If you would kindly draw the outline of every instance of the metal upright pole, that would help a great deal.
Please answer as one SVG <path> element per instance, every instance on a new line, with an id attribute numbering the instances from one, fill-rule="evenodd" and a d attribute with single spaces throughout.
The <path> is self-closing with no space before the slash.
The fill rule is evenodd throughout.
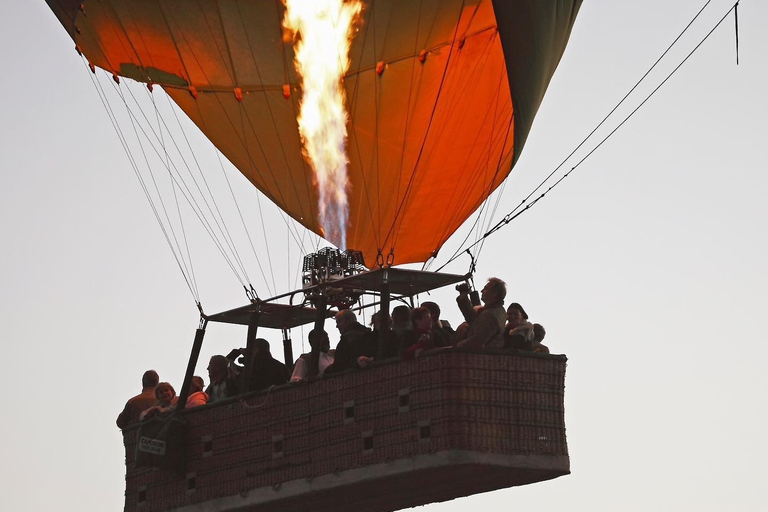
<path id="1" fill-rule="evenodd" d="M 290 336 L 289 329 L 283 329 L 283 339 L 284 359 L 286 367 L 292 372 L 294 357 L 293 359 L 292 342 Z"/>
<path id="2" fill-rule="evenodd" d="M 326 291 L 323 287 L 316 303 L 317 313 L 314 326 L 314 330 L 323 331 L 326 317 L 327 303 Z M 319 372 L 318 364 L 319 360 L 319 351 L 318 347 L 311 347 L 308 372 L 307 373 L 307 377 L 316 377 Z"/>
<path id="3" fill-rule="evenodd" d="M 318 299 L 316 304 L 317 312 L 314 328 L 320 330 L 324 330 L 324 324 L 326 317 L 327 303 L 327 299 L 325 295 L 325 290 L 322 290 L 322 292 Z"/>
<path id="4" fill-rule="evenodd" d="M 255 342 L 257 335 L 260 316 L 259 312 L 255 312 L 251 316 L 249 320 L 246 344 L 246 354 L 244 354 L 244 367 L 243 374 L 241 378 L 240 386 L 241 394 L 250 391 L 251 376 L 253 369 L 253 357 L 255 349 Z"/>
<path id="5" fill-rule="evenodd" d="M 199 328 L 196 331 L 192 349 L 189 360 L 181 390 L 177 403 L 176 410 L 182 410 L 185 408 L 187 399 L 189 396 L 189 389 L 191 385 L 191 381 L 198 361 L 207 323 L 206 319 L 201 317 Z"/>
<path id="6" fill-rule="evenodd" d="M 382 275 L 380 308 L 379 309 L 380 325 L 377 356 L 380 360 L 384 357 L 385 349 L 385 345 L 389 336 L 390 328 L 390 324 L 388 320 L 390 307 L 390 288 L 388 278 L 388 269 L 383 269 Z"/>

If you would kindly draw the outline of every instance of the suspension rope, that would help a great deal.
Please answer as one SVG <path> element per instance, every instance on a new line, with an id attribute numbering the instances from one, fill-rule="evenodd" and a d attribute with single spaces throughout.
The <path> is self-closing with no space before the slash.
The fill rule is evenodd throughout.
<path id="1" fill-rule="evenodd" d="M 482 223 L 476 223 L 476 242 L 481 235 L 483 230 L 487 230 L 498 208 L 501 198 L 501 194 L 496 194 L 495 203 L 492 209 L 487 207 L 490 203 L 492 187 L 501 171 L 503 163 L 509 155 L 504 152 L 506 146 L 512 133 L 514 120 L 514 110 L 510 115 L 509 119 L 499 151 L 498 159 L 496 163 L 494 175 L 488 182 L 488 194 L 482 206 L 481 211 L 478 215 L 478 221 L 482 213 L 483 219 Z M 479 248 L 475 251 L 475 256 L 468 252 L 473 259 L 473 263 L 472 267 L 474 268 L 474 259 L 478 258 L 483 246 L 482 243 Z M 500 85 L 497 89 L 497 103 L 500 99 Z M 493 141 L 489 141 L 489 154 L 492 147 Z M 505 179 L 502 184 L 502 188 L 506 183 Z M 502 74 L 507 73 L 502 68 Z"/>
<path id="2" fill-rule="evenodd" d="M 261 202 L 261 198 L 259 194 L 257 194 L 257 204 L 260 218 L 261 218 L 262 235 L 264 240 L 265 247 L 267 248 L 268 262 L 272 284 L 275 290 L 273 294 L 265 275 L 264 282 L 270 295 L 276 294 L 276 288 L 273 269 L 271 259 L 269 245 L 269 241 L 266 234 L 266 230 Z M 247 138 L 245 128 L 245 116 L 243 115 L 242 104 L 240 104 L 240 114 L 241 128 L 243 135 L 243 142 L 248 158 L 249 163 L 252 169 L 255 167 L 251 156 L 250 147 L 247 142 Z M 252 132 L 256 135 L 252 126 L 251 125 Z"/>
<path id="3" fill-rule="evenodd" d="M 496 173 L 493 180 L 489 183 L 489 191 L 495 181 L 496 177 L 501 170 L 506 157 L 504 150 L 506 147 L 514 125 L 515 113 L 513 108 L 499 153 L 498 160 L 496 166 Z M 483 231 L 489 229 L 492 220 L 495 216 L 501 201 L 507 182 L 505 178 L 501 184 L 500 190 L 496 194 L 495 200 L 493 206 L 490 210 L 486 209 L 483 224 Z M 481 242 L 479 248 L 476 250 L 474 256 L 471 251 L 467 251 L 471 259 L 470 274 L 474 273 L 476 265 L 475 261 L 479 256 L 484 246 L 484 242 Z M 501 97 L 498 93 L 502 87 L 497 88 L 497 103 Z M 485 202 L 490 204 L 491 196 L 490 192 Z M 506 74 L 506 70 L 502 70 L 502 75 Z M 482 232 L 478 231 L 477 236 Z M 509 151 L 513 151 L 514 147 Z M 500 80 L 504 78 L 500 77 Z"/>
<path id="4" fill-rule="evenodd" d="M 189 174 L 196 186 L 217 227 L 223 236 L 227 244 L 239 266 L 242 273 L 246 281 L 250 284 L 250 278 L 240 256 L 233 238 L 211 190 L 207 180 L 189 140 L 177 114 L 176 110 L 171 104 L 171 110 L 175 118 L 200 175 L 220 220 L 221 224 L 213 212 L 189 167 L 187 166 Z M 169 106 L 171 100 L 168 96 Z M 181 157 L 186 166 L 186 161 Z"/>
<path id="5" fill-rule="evenodd" d="M 243 147 L 246 150 L 251 172 L 255 171 L 266 186 L 267 181 L 260 168 L 256 166 L 250 151 L 247 141 L 247 136 L 242 126 L 242 139 L 234 120 L 220 97 L 221 91 L 211 91 L 216 93 L 213 96 L 218 103 L 222 112 L 225 116 L 231 127 L 238 135 L 238 141 Z M 265 161 L 267 170 L 277 193 L 278 199 L 273 199 L 273 201 L 286 205 L 288 202 L 283 194 L 282 188 L 279 186 L 276 174 L 266 157 L 266 153 L 264 148 L 249 117 L 247 117 L 250 128 L 256 140 L 257 146 Z M 199 60 L 195 52 L 193 50 L 190 54 L 194 60 L 207 83 L 213 83 L 213 80 L 205 73 L 203 64 Z M 183 39 L 185 44 L 191 48 L 194 46 L 187 38 L 181 26 L 172 18 L 176 28 L 175 32 L 178 32 Z M 170 24 L 166 15 L 166 22 L 171 32 Z M 205 14 L 200 6 L 201 12 L 204 16 Z M 200 118 L 204 119 L 201 111 Z"/>
<path id="6" fill-rule="evenodd" d="M 167 169 L 173 182 L 181 192 L 204 227 L 206 231 L 232 270 L 239 282 L 244 286 L 244 279 L 238 271 L 226 251 L 223 244 L 219 239 L 213 227 L 208 220 L 196 200 L 192 191 L 182 177 L 181 173 L 173 160 L 170 161 L 171 166 Z M 211 209 L 206 200 L 202 191 L 194 178 L 178 146 L 175 146 L 182 160 L 190 174 L 190 176 L 195 184 L 197 189 L 218 227 L 220 232 L 222 231 Z M 131 116 L 132 122 L 136 121 L 144 136 L 157 155 L 161 156 L 159 152 L 152 142 L 146 131 L 138 120 L 133 112 L 129 108 L 129 115 Z M 150 124 L 149 128 L 153 135 L 157 138 L 157 136 Z M 138 108 L 146 118 L 140 105 L 137 103 Z M 230 246 L 230 242 L 224 236 L 226 244 Z M 175 170 L 177 176 L 174 176 L 171 169 Z M 184 188 L 179 184 L 184 184 Z"/>
<path id="7" fill-rule="evenodd" d="M 169 171 L 170 184 L 172 189 L 178 217 L 179 224 L 182 232 L 182 236 L 185 246 L 187 258 L 185 262 L 186 269 L 188 260 L 190 279 L 197 291 L 198 287 L 191 256 L 186 230 L 184 224 L 175 184 Z M 154 108 L 158 125 L 158 131 L 161 138 L 161 142 L 166 158 L 166 168 L 170 168 L 170 159 L 164 139 L 162 130 L 160 113 L 153 94 L 147 88 L 147 92 Z M 169 131 L 169 136 L 172 136 Z"/>
<path id="8" fill-rule="evenodd" d="M 577 147 L 514 209 L 478 240 L 465 249 L 470 249 L 482 242 L 491 235 L 532 207 L 558 185 L 598 149 L 630 119 L 688 60 L 701 46 L 737 6 L 738 2 L 731 7 L 715 25 L 686 56 L 643 100 L 639 105 L 635 108 L 591 150 L 582 158 L 567 172 L 535 199 L 520 209 L 530 197 L 543 187 L 546 183 L 564 164 L 596 131 L 615 111 L 648 75 L 651 71 L 668 52 L 686 31 L 712 0 L 708 0 L 706 3 L 662 55 L 632 88 L 587 137 L 581 141 Z M 437 270 L 438 272 L 458 257 L 459 253 L 450 259 Z"/>
<path id="9" fill-rule="evenodd" d="M 272 294 L 269 283 L 259 258 L 255 250 L 250 233 L 246 226 L 241 214 L 241 220 L 243 223 L 258 266 L 268 292 Z M 261 175 L 260 171 L 256 167 L 250 153 L 250 148 L 244 139 L 239 139 L 247 154 L 247 160 L 252 170 L 256 170 Z M 277 208 L 288 230 L 296 240 L 298 235 L 294 234 L 295 229 L 292 229 L 292 225 L 288 221 L 283 211 Z M 261 205 L 261 193 L 257 191 L 256 197 L 262 221 L 260 224 L 264 225 L 263 215 Z M 230 115 L 226 114 L 231 127 L 236 130 L 235 124 Z M 200 111 L 200 120 L 205 127 L 205 120 Z M 269 241 L 265 238 L 264 242 L 268 252 Z M 241 115 L 241 122 L 242 130 L 244 130 L 244 121 Z M 232 190 L 229 180 L 225 172 L 223 171 L 231 190 Z M 217 152 L 217 157 L 223 170 L 223 165 Z M 240 210 L 236 198 L 235 203 L 239 212 Z M 224 109 L 224 105 L 218 100 L 221 107 Z M 272 280 L 274 284 L 274 273 Z M 218 99 L 218 94 L 215 95 Z M 302 246 L 302 253 L 304 251 Z"/>
<path id="10" fill-rule="evenodd" d="M 255 57 L 256 53 L 253 48 L 250 38 L 246 38 L 258 80 L 270 118 L 272 125 L 277 133 L 279 130 L 278 125 L 262 76 L 259 64 Z M 297 243 L 299 243 L 297 238 L 298 234 L 295 226 L 287 220 L 286 215 L 280 210 L 288 231 Z M 283 143 L 283 139 L 278 136 L 278 140 L 283 160 L 287 169 L 289 168 L 287 152 Z M 247 31 L 246 24 L 241 11 L 240 4 L 236 4 L 243 31 Z M 310 218 L 315 219 L 316 215 L 314 202 L 309 201 Z M 305 192 L 306 190 L 307 197 L 311 197 L 311 191 L 308 179 L 303 179 Z M 292 179 L 293 188 L 297 198 L 299 195 L 298 187 Z M 307 162 L 302 158 L 302 167 L 306 175 L 307 166 Z M 304 247 L 300 247 L 301 252 L 306 254 Z M 287 76 L 285 78 L 285 84 L 289 84 Z M 283 53 L 283 61 L 286 66 L 285 57 Z M 284 49 L 284 43 L 281 38 L 281 43 Z M 295 106 L 292 101 L 292 105 L 295 113 Z"/>
<path id="11" fill-rule="evenodd" d="M 184 280 L 196 304 L 200 305 L 199 296 L 197 291 L 190 281 L 176 253 L 160 216 L 128 145 L 127 140 L 119 126 L 117 119 L 108 101 L 105 93 L 98 79 L 94 77 L 89 64 L 83 56 L 83 61 L 90 79 L 117 135 L 133 171 L 137 178 L 151 209 L 176 262 Z"/>
<path id="12" fill-rule="evenodd" d="M 212 201 L 221 220 L 221 225 L 217 220 L 216 224 L 236 259 L 236 260 L 247 279 L 247 274 L 235 246 L 234 241 L 220 211 L 206 179 L 203 173 L 190 142 L 184 130 L 173 106 L 170 102 L 170 97 L 168 100 L 174 115 L 185 140 L 199 171 L 203 177 L 206 189 L 210 195 Z M 256 253 L 250 234 L 244 221 L 240 207 L 235 196 L 230 182 L 222 163 L 218 151 L 216 155 L 228 186 L 239 215 L 246 231 L 252 249 L 258 265 L 262 273 L 265 283 L 268 283 L 267 278 L 262 268 L 260 259 Z M 288 220 L 284 213 L 280 211 L 282 217 L 285 224 L 287 225 L 289 234 L 293 237 L 297 244 L 301 246 L 302 253 L 305 253 L 302 242 L 297 239 L 297 235 Z M 205 201 L 205 196 L 202 190 L 192 174 L 188 164 L 184 158 L 178 145 L 172 137 L 172 139 L 190 175 L 197 186 L 197 189 Z M 258 294 L 255 290 L 252 285 L 246 286 L 241 279 L 241 283 L 246 291 L 247 295 L 257 298 Z M 223 247 L 220 242 L 218 242 L 212 233 L 213 227 L 209 225 L 208 227 L 209 235 L 211 235 L 220 251 L 224 254 Z M 261 207 L 260 197 L 257 191 L 257 199 L 259 203 L 259 209 L 262 220 L 264 217 Z M 204 203 L 208 206 L 208 210 L 215 219 L 216 216 L 207 201 Z M 161 115 L 161 119 L 165 125 L 167 131 L 172 135 L 170 130 Z M 141 106 L 134 96 L 134 101 L 141 111 Z M 157 139 L 163 140 L 152 130 L 151 130 Z M 274 283 L 274 273 L 272 273 L 272 281 L 274 286 L 276 286 Z M 265 242 L 268 243 L 268 240 L 265 232 Z M 195 213 L 200 217 L 201 217 L 200 211 Z M 204 217 L 200 220 L 205 223 Z M 191 195 L 191 192 L 187 186 L 187 189 Z M 230 269 L 233 266 L 230 262 Z M 148 137 L 145 131 L 145 137 Z M 146 119 L 146 115 L 144 115 L 145 121 Z M 250 280 L 248 277 L 248 281 L 250 284 Z M 201 207 L 197 206 L 198 210 Z M 305 233 L 307 231 L 305 227 Z M 263 221 L 261 224 L 264 225 Z M 189 198 L 185 196 L 189 200 Z"/>
<path id="13" fill-rule="evenodd" d="M 221 236 L 226 244 L 246 281 L 250 281 L 235 245 L 213 195 L 194 151 L 176 114 L 175 109 L 171 108 L 192 157 L 204 183 L 216 211 L 215 213 L 193 173 L 172 133 L 165 122 L 164 118 L 160 117 L 165 128 L 169 134 L 179 156 L 195 186 L 203 202 L 211 216 Z M 156 140 L 161 140 L 152 127 L 140 104 L 129 87 L 127 87 L 129 93 L 139 111 L 140 111 Z M 179 178 L 185 185 L 191 197 L 194 199 L 194 195 L 187 185 L 176 165 L 171 162 Z M 195 202 L 202 213 L 202 208 Z M 170 174 L 170 167 L 166 166 Z M 215 231 L 211 225 L 211 232 Z"/>
<path id="14" fill-rule="evenodd" d="M 739 32 L 738 13 L 738 9 L 739 1 L 737 1 L 733 8 L 734 12 L 735 32 L 735 45 L 736 61 L 736 65 L 739 65 Z"/>
<path id="15" fill-rule="evenodd" d="M 249 231 L 239 204 L 236 198 L 228 176 L 225 169 L 218 150 L 214 150 L 223 175 L 225 179 L 234 202 L 239 216 L 258 267 L 264 281 L 266 283 L 267 279 L 262 266 Z"/>
<path id="16" fill-rule="evenodd" d="M 106 93 L 102 90 L 100 98 L 106 109 L 121 142 L 142 188 L 147 198 L 172 252 L 194 298 L 199 303 L 196 279 L 190 251 L 189 242 L 184 224 L 176 186 L 187 201 L 231 269 L 244 288 L 248 290 L 241 275 L 250 283 L 246 269 L 238 252 L 232 236 L 200 165 L 194 151 L 174 109 L 172 109 L 193 159 L 203 180 L 204 189 L 208 191 L 209 200 L 197 180 L 159 109 L 154 97 L 150 92 L 150 96 L 155 113 L 157 129 L 149 119 L 129 86 L 128 91 L 135 104 L 140 110 L 146 124 L 141 123 L 140 117 L 129 107 L 127 99 L 119 88 L 115 89 L 125 105 L 138 141 L 157 194 L 159 199 L 155 200 L 143 177 L 135 158 L 131 153 L 127 139 L 120 129 L 116 116 L 111 112 Z M 159 185 L 152 170 L 149 157 L 140 136 L 139 131 L 143 135 L 168 171 L 170 177 L 181 233 L 177 236 L 169 213 L 163 200 Z M 188 175 L 193 181 L 200 196 L 194 195 L 171 157 L 163 127 L 166 131 L 173 143 L 186 168 Z M 306 254 L 304 243 L 308 231 L 305 227 L 303 235 L 299 235 L 297 229 L 288 219 L 285 212 L 279 211 L 287 228 L 288 233 L 299 246 L 302 254 Z M 245 228 L 248 239 L 257 261 L 261 268 L 261 262 L 255 250 L 254 244 L 243 218 L 242 211 L 234 195 L 231 185 L 217 152 L 218 159 L 242 222 Z M 203 203 L 213 219 L 212 223 L 208 221 L 209 217 L 203 214 Z M 229 51 L 223 53 L 220 45 L 216 43 L 216 48 L 223 59 Z M 152 134 L 160 145 L 159 149 L 151 138 L 148 132 Z M 259 200 L 259 214 L 264 218 L 260 202 L 260 196 L 256 193 Z M 168 13 L 163 10 L 163 14 L 166 24 L 170 25 L 167 17 Z M 268 240 L 262 221 L 263 233 L 267 244 Z M 272 270 L 272 284 L 276 287 L 274 274 Z M 199 205 L 197 197 L 201 198 L 204 202 Z M 266 284 L 267 280 L 262 268 L 262 274 Z M 182 38 L 185 38 L 184 32 L 180 32 Z M 162 219 L 161 209 L 166 220 Z M 156 204 L 156 200 L 160 200 L 160 205 Z M 116 84 L 121 84 L 116 77 Z M 252 166 L 254 161 L 249 156 Z M 209 25 L 208 30 L 214 33 Z M 250 288 L 255 294 L 252 284 Z M 243 126 L 243 136 L 246 130 Z M 231 117 L 229 123 L 233 125 Z M 248 119 L 248 125 L 252 120 Z M 290 282 L 290 271 L 288 277 Z M 297 279 L 301 276 L 299 272 Z M 239 271 L 234 267 L 239 267 Z"/>
<path id="17" fill-rule="evenodd" d="M 137 129 L 134 117 L 131 113 L 130 108 L 118 84 L 112 84 L 115 88 L 123 102 L 129 115 L 132 127 L 146 166 L 153 184 L 164 215 L 167 222 L 170 233 L 176 246 L 174 253 L 181 260 L 186 270 L 186 264 L 181 253 L 181 248 L 166 207 L 155 176 Z M 162 161 L 162 156 L 158 154 L 158 156 Z M 147 120 L 145 115 L 145 120 Z"/>
<path id="18" fill-rule="evenodd" d="M 240 283 L 244 286 L 243 278 L 240 275 L 215 234 L 212 227 L 203 214 L 192 193 L 181 176 L 174 162 L 171 159 L 171 168 L 175 170 L 179 177 L 178 179 L 171 174 L 174 181 L 177 185 L 194 212 L 231 269 Z M 133 111 L 127 108 L 129 115 L 133 121 L 135 121 L 144 136 L 158 157 L 162 158 L 157 148 L 155 147 L 143 126 L 138 122 Z M 179 184 L 179 180 L 184 184 L 183 189 Z M 150 125 L 150 132 L 152 130 Z"/>
<path id="19" fill-rule="evenodd" d="M 513 211 L 518 209 L 539 190 L 543 187 L 546 182 L 582 147 L 628 98 L 656 67 L 672 48 L 686 32 L 712 0 L 708 0 L 705 4 L 692 19 L 661 55 L 624 96 L 593 129 L 563 160 L 538 186 L 529 193 Z"/>

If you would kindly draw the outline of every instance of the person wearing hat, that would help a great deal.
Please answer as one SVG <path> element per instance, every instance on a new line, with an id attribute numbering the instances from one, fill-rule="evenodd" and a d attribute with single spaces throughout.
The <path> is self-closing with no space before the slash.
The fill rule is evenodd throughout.
<path id="1" fill-rule="evenodd" d="M 504 329 L 504 347 L 527 351 L 533 351 L 533 337 L 534 339 L 533 325 L 528 320 L 528 316 L 525 311 L 519 303 L 511 303 L 507 309 L 507 323 Z"/>

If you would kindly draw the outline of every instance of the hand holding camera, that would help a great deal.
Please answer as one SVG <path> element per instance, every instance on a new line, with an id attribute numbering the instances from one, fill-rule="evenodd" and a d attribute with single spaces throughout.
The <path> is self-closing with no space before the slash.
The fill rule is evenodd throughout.
<path id="1" fill-rule="evenodd" d="M 465 282 L 457 285 L 455 288 L 461 295 L 464 295 L 469 294 L 470 290 L 469 284 Z"/>

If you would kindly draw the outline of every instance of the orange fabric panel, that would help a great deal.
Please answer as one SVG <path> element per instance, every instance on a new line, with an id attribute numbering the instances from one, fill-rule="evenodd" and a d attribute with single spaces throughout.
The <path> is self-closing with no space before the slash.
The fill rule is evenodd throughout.
<path id="1" fill-rule="evenodd" d="M 385 258 L 392 249 L 396 262 L 424 261 L 434 252 L 506 177 L 510 169 L 512 147 L 511 126 L 512 108 L 501 47 L 494 31 L 488 30 L 467 39 L 461 50 L 444 47 L 428 56 L 423 65 L 416 58 L 393 63 L 379 78 L 374 71 L 367 72 L 348 82 L 348 89 L 360 88 L 353 106 L 349 148 L 351 183 L 349 245 L 356 248 L 381 248 Z"/>
<path id="2" fill-rule="evenodd" d="M 423 261 L 430 257 L 508 174 L 512 153 L 511 121 L 512 109 L 503 56 L 488 1 L 478 9 L 464 9 L 458 30 L 473 31 L 460 48 L 446 44 L 453 38 L 460 12 L 457 1 L 456 8 L 432 24 L 431 42 L 435 45 L 422 64 L 418 59 L 418 26 L 398 27 L 406 33 L 388 36 L 399 42 L 381 50 L 393 59 L 381 76 L 360 58 L 367 53 L 372 59 L 377 54 L 366 47 L 380 44 L 371 38 L 359 44 L 357 67 L 364 70 L 349 76 L 346 84 L 350 115 L 348 144 L 350 212 L 347 246 L 362 251 L 371 266 L 381 251 L 385 259 L 391 250 L 396 263 Z M 284 98 L 281 91 L 271 90 L 249 92 L 239 104 L 231 93 L 201 94 L 196 101 L 184 91 L 167 91 L 245 176 L 285 211 L 313 231 L 322 233 L 315 216 L 317 196 L 310 167 L 302 158 L 296 119 L 299 97 Z M 397 11 L 389 11 L 389 17 L 368 24 L 391 23 Z M 411 49 L 407 56 L 401 55 L 407 46 Z"/>
<path id="3" fill-rule="evenodd" d="M 526 69 L 525 63 L 540 57 L 517 45 L 515 38 L 499 37 L 538 23 L 551 24 L 551 3 L 528 2 L 505 6 L 504 27 L 498 27 L 492 0 L 383 0 L 367 4 L 350 52 L 352 65 L 345 82 L 348 110 L 349 203 L 351 207 L 346 247 L 363 251 L 368 266 L 392 253 L 396 264 L 423 261 L 435 254 L 447 239 L 507 176 L 516 156 L 515 137 L 523 141 L 533 117 L 520 129 L 512 98 L 523 98 L 528 112 L 534 112 L 555 67 L 509 86 L 513 77 L 506 62 L 515 62 L 517 74 Z M 293 49 L 282 28 L 283 4 L 278 1 L 236 0 L 84 0 L 87 16 L 76 17 L 76 42 L 94 65 L 136 80 L 158 82 L 219 149 L 255 185 L 286 212 L 314 232 L 322 233 L 316 217 L 317 195 L 312 170 L 303 157 L 296 119 L 301 95 L 299 78 L 292 66 Z M 535 50 L 554 65 L 563 51 L 559 45 L 549 54 L 546 39 Z M 566 41 L 572 18 L 558 25 L 555 41 Z M 292 86 L 290 99 L 282 96 L 285 84 Z M 559 5 L 579 4 L 578 0 L 559 0 Z M 195 86 L 197 99 L 188 93 L 187 86 Z M 235 87 L 242 91 L 242 103 L 235 96 Z M 375 71 L 379 62 L 385 63 L 381 75 Z"/>

